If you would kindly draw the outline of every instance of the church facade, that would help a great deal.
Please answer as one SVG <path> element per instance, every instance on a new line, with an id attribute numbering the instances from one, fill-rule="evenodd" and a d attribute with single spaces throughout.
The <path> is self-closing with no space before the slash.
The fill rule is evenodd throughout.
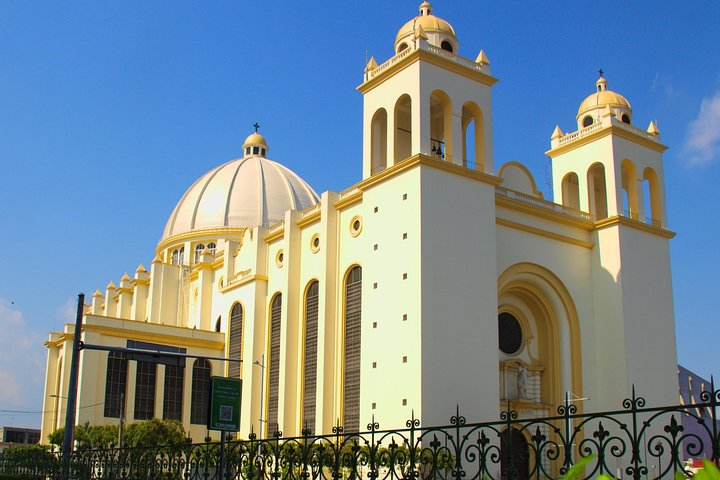
<path id="1" fill-rule="evenodd" d="M 166 364 L 127 358 L 124 353 L 84 350 L 81 356 L 77 423 L 117 424 L 122 413 L 128 422 L 156 417 L 180 420 L 195 440 L 206 437 L 207 395 L 210 375 L 243 379 L 240 438 L 249 434 L 298 436 L 303 428 L 325 433 L 338 423 L 348 431 L 363 430 L 372 417 L 383 428 L 401 427 L 412 414 L 425 425 L 446 424 L 458 405 L 469 421 L 495 420 L 508 402 L 523 416 L 549 415 L 567 394 L 590 398 L 578 406 L 587 410 L 615 409 L 633 386 L 656 404 L 673 404 L 677 399 L 677 369 L 669 253 L 662 157 L 665 148 L 655 125 L 638 129 L 629 102 L 600 77 L 578 109 L 576 132 L 564 133 L 557 127 L 550 138 L 554 197 L 546 200 L 526 167 L 514 161 L 498 166 L 493 159 L 492 88 L 496 82 L 484 51 L 473 60 L 459 55 L 459 41 L 451 25 L 433 14 L 431 4 L 423 2 L 418 15 L 398 30 L 393 57 L 381 64 L 369 60 L 359 90 L 363 96 L 363 180 L 343 191 L 316 193 L 302 178 L 268 157 L 271 144 L 256 130 L 243 143 L 243 156 L 212 169 L 190 187 L 172 212 L 151 263 L 96 292 L 85 309 L 83 340 L 89 344 L 166 350 L 207 357 Z M 49 335 L 42 438 L 63 424 L 74 326 Z"/>

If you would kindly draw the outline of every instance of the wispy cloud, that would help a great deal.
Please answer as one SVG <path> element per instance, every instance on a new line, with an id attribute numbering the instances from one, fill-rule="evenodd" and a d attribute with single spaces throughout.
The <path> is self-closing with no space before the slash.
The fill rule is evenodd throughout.
<path id="1" fill-rule="evenodd" d="M 691 167 L 696 167 L 705 166 L 713 163 L 720 159 L 720 89 L 713 96 L 703 98 L 698 115 L 689 125 L 688 128 L 684 148 L 686 160 L 686 164 Z"/>
<path id="2" fill-rule="evenodd" d="M 651 83 L 651 87 L 652 91 L 657 92 L 662 92 L 666 97 L 671 98 L 676 96 L 678 92 L 674 85 L 672 77 L 656 73 L 656 74 Z"/>

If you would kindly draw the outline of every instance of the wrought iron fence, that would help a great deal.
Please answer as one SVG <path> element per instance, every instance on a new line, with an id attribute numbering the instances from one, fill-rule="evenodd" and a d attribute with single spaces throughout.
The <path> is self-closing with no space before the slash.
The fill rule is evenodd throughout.
<path id="1" fill-rule="evenodd" d="M 218 476 L 220 445 L 216 442 L 147 448 L 125 448 L 74 451 L 70 459 L 70 478 L 89 479 L 139 479 L 227 480 L 231 479 L 284 480 L 348 480 L 366 478 L 370 480 L 456 480 L 558 478 L 579 462 L 586 462 L 578 478 L 592 478 L 602 474 L 638 480 L 645 478 L 673 478 L 676 472 L 692 476 L 688 459 L 704 457 L 718 464 L 720 457 L 720 430 L 717 415 L 720 393 L 711 382 L 711 390 L 702 392 L 700 404 L 647 408 L 645 399 L 632 393 L 619 410 L 595 413 L 579 413 L 575 404 L 560 405 L 553 417 L 521 418 L 509 403 L 496 422 L 470 423 L 457 410 L 446 426 L 422 427 L 418 418 L 410 418 L 402 429 L 384 430 L 373 420 L 364 432 L 346 432 L 338 425 L 328 435 L 317 435 L 305 429 L 300 437 L 284 438 L 279 431 L 271 439 L 258 439 L 252 434 L 248 440 L 228 441 L 225 451 L 225 479 Z M 40 451 L 16 456 L 9 450 L 0 455 L 0 475 L 60 479 L 62 472 L 62 459 L 56 454 Z"/>

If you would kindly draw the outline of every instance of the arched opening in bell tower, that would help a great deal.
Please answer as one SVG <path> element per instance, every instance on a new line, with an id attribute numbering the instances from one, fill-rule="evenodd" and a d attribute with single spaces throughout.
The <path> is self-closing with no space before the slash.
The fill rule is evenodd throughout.
<path id="1" fill-rule="evenodd" d="M 463 165 L 480 171 L 484 171 L 484 123 L 482 111 L 478 105 L 473 102 L 466 102 L 462 108 L 463 148 Z"/>
<path id="2" fill-rule="evenodd" d="M 412 140 L 412 102 L 411 98 L 408 94 L 404 94 L 396 101 L 394 112 L 394 120 L 395 124 L 394 133 L 394 143 L 395 151 L 394 163 L 397 163 L 413 155 L 411 150 Z"/>
<path id="3" fill-rule="evenodd" d="M 580 209 L 579 182 L 578 175 L 572 171 L 564 176 L 562 183 L 562 202 L 564 206 L 570 207 L 576 209 Z"/>
<path id="4" fill-rule="evenodd" d="M 652 168 L 648 167 L 643 170 L 643 182 L 644 204 L 646 206 L 646 215 L 649 213 L 648 223 L 658 227 L 662 227 L 661 199 L 659 189 L 659 181 L 656 173 Z M 649 212 L 647 209 L 649 205 Z"/>
<path id="5" fill-rule="evenodd" d="M 596 219 L 600 219 L 607 218 L 607 195 L 605 169 L 604 165 L 600 163 L 594 163 L 588 170 L 587 176 L 588 194 L 589 205 L 590 213 L 594 214 Z"/>
<path id="6" fill-rule="evenodd" d="M 640 220 L 639 211 L 638 189 L 637 186 L 637 171 L 632 161 L 624 159 L 621 164 L 622 203 L 625 216 L 636 220 Z"/>
<path id="7" fill-rule="evenodd" d="M 387 168 L 387 113 L 384 108 L 380 108 L 374 113 L 371 123 L 371 175 L 380 172 Z"/>
<path id="8" fill-rule="evenodd" d="M 436 158 L 452 162 L 452 103 L 450 97 L 444 92 L 440 90 L 436 90 L 431 93 L 430 100 L 430 143 L 431 155 Z"/>

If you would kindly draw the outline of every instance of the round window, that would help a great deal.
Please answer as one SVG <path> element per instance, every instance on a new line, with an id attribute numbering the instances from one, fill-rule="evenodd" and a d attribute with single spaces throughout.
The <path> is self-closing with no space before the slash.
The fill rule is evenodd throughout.
<path id="1" fill-rule="evenodd" d="M 281 268 L 283 266 L 284 258 L 284 254 L 283 250 L 279 250 L 276 255 L 276 259 L 275 257 L 277 267 Z"/>
<path id="2" fill-rule="evenodd" d="M 356 216 L 351 219 L 350 224 L 350 230 L 351 234 L 353 237 L 357 237 L 360 233 L 362 230 L 363 223 L 361 218 L 360 216 Z"/>
<path id="3" fill-rule="evenodd" d="M 498 325 L 499 347 L 502 352 L 509 355 L 516 353 L 521 347 L 523 338 L 522 329 L 520 323 L 511 313 L 503 312 L 498 315 Z"/>
<path id="4" fill-rule="evenodd" d="M 586 116 L 583 120 L 583 127 L 588 127 L 592 125 L 594 121 L 592 117 L 590 116 Z"/>
<path id="5" fill-rule="evenodd" d="M 318 234 L 314 234 L 311 238 L 310 243 L 311 252 L 316 253 L 319 251 L 320 247 L 320 240 Z"/>

